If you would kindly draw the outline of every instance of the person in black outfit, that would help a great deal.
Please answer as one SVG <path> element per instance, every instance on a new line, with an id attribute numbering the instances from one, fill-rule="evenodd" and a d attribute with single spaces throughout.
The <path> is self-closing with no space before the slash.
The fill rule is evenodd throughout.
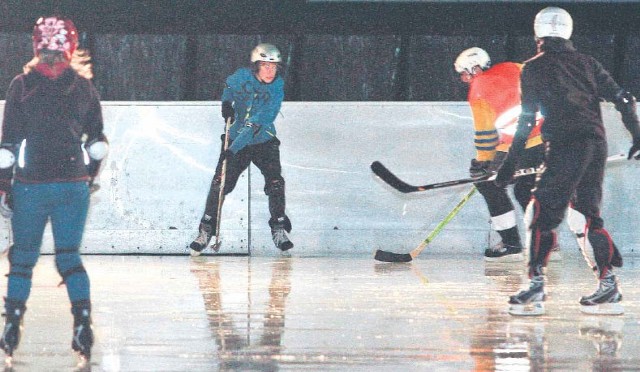
<path id="1" fill-rule="evenodd" d="M 582 248 L 586 251 L 593 249 L 599 286 L 594 294 L 580 298 L 581 311 L 593 314 L 620 314 L 624 311 L 620 303 L 622 297 L 612 268 L 622 266 L 622 259 L 600 216 L 604 170 L 607 158 L 607 143 L 600 105 L 602 99 L 612 102 L 622 115 L 622 121 L 632 136 L 633 142 L 627 158 L 640 159 L 640 131 L 634 97 L 619 86 L 597 60 L 576 50 L 570 40 L 573 24 L 570 14 L 561 8 L 549 7 L 540 11 L 535 18 L 534 29 L 539 53 L 525 64 L 521 77 L 522 111 L 514 141 L 505 162 L 498 172 L 496 183 L 502 185 L 510 182 L 515 170 L 515 162 L 522 153 L 526 139 L 535 122 L 535 112 L 540 110 L 545 119 L 541 132 L 546 145 L 544 171 L 539 177 L 525 216 L 525 221 L 530 234 L 529 244 L 530 254 L 528 273 L 531 280 L 529 289 L 510 297 L 510 314 L 515 315 L 539 315 L 544 313 L 544 271 L 550 251 L 556 240 L 555 228 L 560 224 L 569 205 L 584 218 L 585 226 Z"/>

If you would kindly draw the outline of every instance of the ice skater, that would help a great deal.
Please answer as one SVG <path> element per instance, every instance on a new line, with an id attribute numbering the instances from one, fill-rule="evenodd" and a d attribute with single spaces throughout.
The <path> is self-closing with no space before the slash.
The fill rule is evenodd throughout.
<path id="1" fill-rule="evenodd" d="M 633 138 L 628 158 L 640 159 L 640 128 L 636 111 L 636 100 L 631 94 L 620 87 L 597 60 L 577 51 L 570 40 L 573 28 L 572 16 L 565 10 L 557 7 L 546 7 L 535 16 L 534 27 L 538 54 L 526 63 L 521 75 L 522 111 L 513 143 L 508 155 L 498 173 L 496 183 L 501 186 L 510 183 L 516 167 L 516 162 L 522 155 L 525 142 L 535 123 L 535 112 L 540 111 L 546 116 L 541 132 L 546 145 L 544 165 L 545 169 L 537 181 L 531 201 L 525 214 L 525 220 L 530 236 L 528 240 L 530 255 L 528 270 L 530 281 L 529 288 L 509 298 L 509 312 L 514 315 L 540 315 L 544 313 L 544 271 L 550 251 L 556 239 L 555 229 L 563 220 L 565 211 L 571 203 L 572 211 L 581 215 L 584 223 L 583 253 L 593 249 L 599 286 L 594 293 L 580 299 L 581 311 L 591 314 L 621 314 L 625 311 L 620 303 L 622 299 L 613 267 L 622 267 L 622 257 L 605 227 L 600 212 L 604 171 L 607 158 L 607 144 L 600 106 L 601 98 L 613 103 L 622 116 L 622 121 Z"/>
<path id="2" fill-rule="evenodd" d="M 220 188 L 224 177 L 224 195 L 229 194 L 235 187 L 239 177 L 252 162 L 261 172 L 265 181 L 264 191 L 268 198 L 268 206 L 271 217 L 268 222 L 270 227 L 274 244 L 282 251 L 290 250 L 294 246 L 286 234 L 291 231 L 291 223 L 285 212 L 285 181 L 282 175 L 279 148 L 280 142 L 276 135 L 275 120 L 284 98 L 284 80 L 278 75 L 279 65 L 282 60 L 280 51 L 273 44 L 261 43 L 252 50 L 250 59 L 253 66 L 241 68 L 227 78 L 222 97 L 222 117 L 227 121 L 231 120 L 232 124 L 229 133 L 229 147 L 225 150 L 223 145 L 216 169 L 205 204 L 205 209 L 199 225 L 199 234 L 190 245 L 192 256 L 198 256 L 208 246 L 211 239 L 219 234 L 217 230 Z M 222 171 L 225 158 L 227 163 L 225 174 Z"/>
<path id="3" fill-rule="evenodd" d="M 5 217 L 11 218 L 14 242 L 9 251 L 10 268 L 5 302 L 6 320 L 0 343 L 9 361 L 20 342 L 21 327 L 32 284 L 33 269 L 39 257 L 45 226 L 50 218 L 55 246 L 55 264 L 66 286 L 73 316 L 72 348 L 86 360 L 90 359 L 93 340 L 91 324 L 91 305 L 89 277 L 83 265 L 79 251 L 89 207 L 90 188 L 108 151 L 107 139 L 103 133 L 103 122 L 99 95 L 90 79 L 91 67 L 85 63 L 88 57 L 77 51 L 78 34 L 72 20 L 57 16 L 49 16 L 38 19 L 33 31 L 33 47 L 35 56 L 24 68 L 24 72 L 13 79 L 7 91 L 0 145 L 0 209 Z"/>
<path id="4" fill-rule="evenodd" d="M 472 47 L 461 52 L 454 62 L 455 70 L 459 73 L 461 81 L 469 85 L 468 98 L 474 121 L 474 137 L 476 156 L 471 161 L 469 172 L 471 177 L 481 177 L 498 170 L 506 156 L 513 139 L 513 134 L 520 109 L 520 76 L 522 64 L 511 62 L 504 62 L 491 66 L 490 54 L 478 47 Z M 524 257 L 515 210 L 505 187 L 499 187 L 491 182 L 479 182 L 474 185 L 484 198 L 489 210 L 492 228 L 498 232 L 501 238 L 501 242 L 485 250 L 485 261 L 506 262 L 522 261 Z M 524 154 L 518 161 L 518 168 L 538 167 L 542 162 L 544 155 L 544 148 L 540 133 L 540 123 L 537 121 L 526 142 Z M 514 194 L 523 211 L 528 204 L 535 181 L 535 174 L 517 178 L 514 187 Z"/>

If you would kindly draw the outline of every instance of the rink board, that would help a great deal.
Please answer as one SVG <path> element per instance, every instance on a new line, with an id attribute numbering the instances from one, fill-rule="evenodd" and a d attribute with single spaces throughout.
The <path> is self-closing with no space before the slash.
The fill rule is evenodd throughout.
<path id="1" fill-rule="evenodd" d="M 466 178 L 469 161 L 474 155 L 472 120 L 469 108 L 465 102 L 285 102 L 276 123 L 281 144 L 283 172 L 286 182 L 287 212 L 293 223 L 291 238 L 295 245 L 292 255 L 306 256 L 372 254 L 377 248 L 405 253 L 417 246 L 472 186 L 466 185 L 411 194 L 401 194 L 387 186 L 371 173 L 369 165 L 377 159 L 408 183 L 422 184 Z M 101 189 L 94 195 L 83 243 L 83 253 L 136 254 L 184 254 L 195 235 L 217 159 L 224 124 L 220 114 L 220 102 L 103 102 L 105 132 L 111 143 L 111 151 L 99 179 Z M 279 254 L 273 246 L 267 222 L 269 217 L 263 177 L 253 165 L 242 177 L 233 193 L 226 197 L 221 232 L 224 253 Z M 606 225 L 624 254 L 640 251 L 640 237 L 633 231 L 640 214 L 637 208 L 639 167 L 636 163 L 620 162 L 610 168 L 606 174 L 603 213 Z M 489 235 L 488 211 L 480 195 L 476 194 L 430 245 L 428 251 L 478 254 L 498 238 Z M 604 104 L 603 109 L 609 137 L 610 154 L 627 151 L 631 141 L 612 105 Z M 575 244 L 564 224 L 559 228 L 561 245 L 573 248 Z M 48 228 L 42 250 L 46 254 L 54 249 Z M 0 233 L 6 239 L 6 227 L 0 227 Z"/>

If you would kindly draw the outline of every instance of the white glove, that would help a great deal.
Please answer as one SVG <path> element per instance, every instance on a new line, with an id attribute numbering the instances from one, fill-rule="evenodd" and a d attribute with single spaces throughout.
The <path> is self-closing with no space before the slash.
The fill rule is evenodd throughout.
<path id="1" fill-rule="evenodd" d="M 13 211 L 10 205 L 9 201 L 10 195 L 5 192 L 0 192 L 0 215 L 1 215 L 5 218 L 10 219 L 13 215 Z"/>

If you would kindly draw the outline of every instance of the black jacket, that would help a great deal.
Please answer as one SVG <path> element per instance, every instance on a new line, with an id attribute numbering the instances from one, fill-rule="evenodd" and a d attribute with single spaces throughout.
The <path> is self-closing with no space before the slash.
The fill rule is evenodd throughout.
<path id="1" fill-rule="evenodd" d="M 521 77 L 522 101 L 522 111 L 534 113 L 539 109 L 545 119 L 541 129 L 544 141 L 559 142 L 568 142 L 588 138 L 605 139 L 605 132 L 601 114 L 600 104 L 601 100 L 613 101 L 622 89 L 597 60 L 590 56 L 577 52 L 571 41 L 558 38 L 545 38 L 541 53 L 525 63 Z"/>
<path id="2" fill-rule="evenodd" d="M 83 143 L 106 139 L 103 133 L 103 122 L 100 102 L 98 93 L 90 80 L 81 77 L 69 67 L 58 79 L 52 80 L 45 77 L 36 71 L 16 76 L 11 83 L 7 92 L 2 130 L 1 147 L 13 150 L 18 160 L 18 151 L 24 140 L 24 167 L 15 167 L 15 178 L 23 182 L 33 183 L 78 181 L 87 180 L 96 174 L 90 174 L 89 169 L 98 169 L 95 164 L 87 166 L 82 148 Z M 12 171 L 5 169 L 0 172 L 0 188 L 5 189 L 11 185 Z"/>

